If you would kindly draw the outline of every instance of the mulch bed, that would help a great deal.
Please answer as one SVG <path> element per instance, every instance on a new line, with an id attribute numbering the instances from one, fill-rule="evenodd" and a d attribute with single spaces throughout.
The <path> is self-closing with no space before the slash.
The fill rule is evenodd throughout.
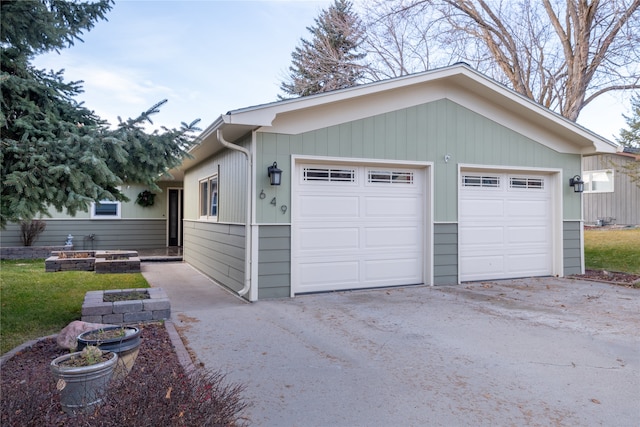
<path id="1" fill-rule="evenodd" d="M 69 352 L 57 346 L 54 338 L 47 338 L 18 353 L 2 365 L 0 407 L 0 426 L 120 426 L 126 425 L 147 426 L 219 425 L 230 426 L 241 424 L 238 413 L 246 406 L 241 399 L 242 387 L 226 383 L 224 376 L 219 373 L 187 374 L 180 363 L 164 324 L 143 324 L 142 329 L 142 342 L 137 360 L 131 372 L 122 384 L 110 386 L 105 402 L 95 413 L 72 417 L 62 411 L 56 384 L 49 367 L 51 360 Z"/>

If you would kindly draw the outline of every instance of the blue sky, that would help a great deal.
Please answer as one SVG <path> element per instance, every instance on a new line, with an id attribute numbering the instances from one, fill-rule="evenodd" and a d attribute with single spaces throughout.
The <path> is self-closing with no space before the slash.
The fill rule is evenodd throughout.
<path id="1" fill-rule="evenodd" d="M 213 0 L 187 1 L 119 0 L 107 15 L 108 21 L 100 21 L 94 29 L 82 36 L 84 43 L 76 43 L 73 47 L 37 57 L 33 62 L 38 68 L 64 69 L 67 80 L 83 80 L 85 92 L 79 98 L 86 106 L 111 123 L 116 124 L 118 115 L 124 119 L 136 116 L 163 98 L 169 101 L 153 119 L 155 124 L 173 127 L 200 117 L 200 127 L 204 128 L 227 111 L 277 100 L 280 82 L 286 77 L 292 52 L 302 38 L 310 38 L 306 27 L 311 26 L 321 10 L 331 4 L 332 0 L 227 1 Z M 619 95 L 606 97 L 583 110 L 578 123 L 611 140 L 625 124 L 622 114 L 629 111 L 629 102 Z"/>

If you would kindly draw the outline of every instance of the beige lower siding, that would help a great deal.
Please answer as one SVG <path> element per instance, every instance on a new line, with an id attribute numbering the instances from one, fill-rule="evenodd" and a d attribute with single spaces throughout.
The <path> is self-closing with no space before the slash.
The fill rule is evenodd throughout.
<path id="1" fill-rule="evenodd" d="M 135 250 L 166 247 L 166 219 L 129 219 L 107 220 L 76 219 L 54 220 L 44 219 L 47 225 L 45 230 L 35 242 L 33 246 L 55 246 L 64 245 L 69 234 L 73 235 L 74 250 L 115 250 L 120 249 Z M 0 230 L 0 240 L 3 247 L 22 246 L 20 235 L 20 225 L 10 222 L 5 230 Z"/>
<path id="2" fill-rule="evenodd" d="M 185 220 L 183 229 L 184 245 L 183 259 L 212 279 L 228 288 L 237 292 L 243 288 L 245 263 L 245 227 L 241 225 L 225 224 Z"/>

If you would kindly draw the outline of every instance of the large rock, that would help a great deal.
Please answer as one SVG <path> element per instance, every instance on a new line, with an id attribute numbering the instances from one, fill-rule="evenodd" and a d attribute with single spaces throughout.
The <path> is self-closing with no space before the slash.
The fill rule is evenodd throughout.
<path id="1" fill-rule="evenodd" d="M 92 323 L 80 321 L 74 321 L 61 330 L 56 339 L 58 345 L 63 348 L 72 350 L 77 347 L 77 338 L 81 333 L 92 330 L 112 326 L 118 326 L 116 325 L 110 324 Z"/>

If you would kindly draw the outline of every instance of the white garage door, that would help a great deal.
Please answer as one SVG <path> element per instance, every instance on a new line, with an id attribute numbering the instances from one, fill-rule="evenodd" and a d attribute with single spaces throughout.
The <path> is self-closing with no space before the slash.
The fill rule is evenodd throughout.
<path id="1" fill-rule="evenodd" d="M 423 189 L 424 171 L 394 167 L 334 166 L 301 164 L 296 167 L 296 200 L 292 214 L 292 286 L 295 293 L 413 284 L 423 283 L 423 230 L 424 206 Z"/>
<path id="2" fill-rule="evenodd" d="M 523 174 L 493 173 L 469 173 L 462 171 L 460 185 L 459 222 L 460 280 L 465 281 L 551 275 L 553 270 L 552 213 L 552 194 L 549 176 L 531 176 Z"/>

